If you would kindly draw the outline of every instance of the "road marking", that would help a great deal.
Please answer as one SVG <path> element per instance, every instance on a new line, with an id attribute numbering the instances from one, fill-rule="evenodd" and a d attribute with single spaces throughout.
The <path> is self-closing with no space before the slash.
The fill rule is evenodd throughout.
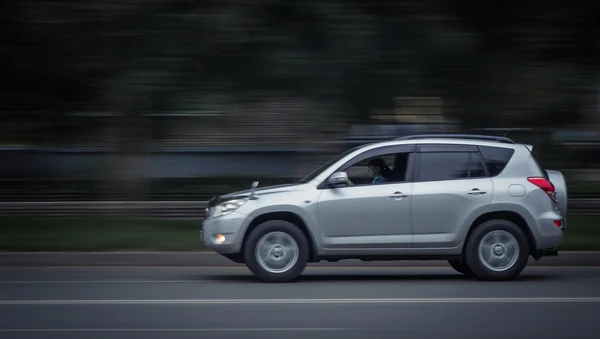
<path id="1" fill-rule="evenodd" d="M 89 329 L 81 328 L 65 328 L 63 329 L 52 328 L 48 329 L 0 329 L 0 333 L 3 332 L 210 332 L 233 331 L 241 331 L 245 332 L 250 331 L 349 331 L 355 329 L 347 328 L 205 328 L 179 329 L 175 328 L 171 329 L 161 328 L 156 329 L 150 328 L 138 328 L 140 329 L 130 328 L 120 329 L 116 328 L 112 329 L 108 328 Z"/>
<path id="2" fill-rule="evenodd" d="M 399 304 L 430 303 L 600 303 L 600 297 L 543 297 L 539 298 L 360 298 L 326 299 L 174 299 L 152 300 L 51 300 L 1 300 L 0 305 L 145 305 L 149 304 L 162 305 L 197 304 L 225 305 L 228 304 L 382 304 L 386 303 Z"/>

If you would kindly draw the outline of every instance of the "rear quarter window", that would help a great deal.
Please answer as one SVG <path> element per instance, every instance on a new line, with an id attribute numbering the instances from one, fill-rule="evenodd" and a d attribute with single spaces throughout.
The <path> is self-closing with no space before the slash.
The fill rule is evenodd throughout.
<path id="1" fill-rule="evenodd" d="M 539 171 L 539 172 L 543 174 L 543 176 L 547 179 L 549 179 L 549 175 L 547 171 L 542 167 L 536 158 L 532 152 L 530 156 L 533 163 Z"/>
<path id="2" fill-rule="evenodd" d="M 513 155 L 515 151 L 513 149 L 487 146 L 480 146 L 479 148 L 485 165 L 487 168 L 490 176 L 496 176 L 500 174 L 504 169 L 509 162 Z"/>

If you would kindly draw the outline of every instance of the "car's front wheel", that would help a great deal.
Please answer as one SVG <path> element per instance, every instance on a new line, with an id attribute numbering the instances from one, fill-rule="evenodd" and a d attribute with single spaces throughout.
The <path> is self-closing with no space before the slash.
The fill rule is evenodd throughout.
<path id="1" fill-rule="evenodd" d="M 265 222 L 254 228 L 248 236 L 244 248 L 244 258 L 247 266 L 260 281 L 267 282 L 291 282 L 297 279 L 301 275 L 305 268 L 309 258 L 309 244 L 308 240 L 302 231 L 295 225 L 289 222 L 281 220 L 273 220 Z"/>
<path id="2" fill-rule="evenodd" d="M 505 220 L 490 220 L 481 224 L 474 229 L 467 241 L 465 252 L 466 263 L 476 277 L 485 280 L 510 280 L 516 278 L 526 266 L 529 258 L 529 247 L 526 235 L 522 229 L 512 222 Z"/>

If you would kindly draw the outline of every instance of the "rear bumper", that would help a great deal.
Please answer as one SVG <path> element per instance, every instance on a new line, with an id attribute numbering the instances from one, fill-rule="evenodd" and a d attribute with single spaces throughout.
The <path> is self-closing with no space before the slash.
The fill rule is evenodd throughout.
<path id="1" fill-rule="evenodd" d="M 564 233 L 566 229 L 566 225 L 565 218 L 558 213 L 551 211 L 538 216 L 535 220 L 536 224 L 536 229 L 534 233 L 535 237 L 535 241 L 537 246 L 536 251 L 542 251 L 543 256 L 553 255 L 553 249 L 557 248 L 564 239 Z"/>
<path id="2" fill-rule="evenodd" d="M 537 253 L 537 258 L 547 257 L 558 256 L 558 251 L 554 249 L 545 249 L 541 250 L 538 250 Z"/>

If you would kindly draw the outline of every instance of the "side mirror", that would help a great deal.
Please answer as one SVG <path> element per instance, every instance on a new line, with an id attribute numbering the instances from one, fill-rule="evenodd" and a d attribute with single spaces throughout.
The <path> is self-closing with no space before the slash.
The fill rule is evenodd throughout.
<path id="1" fill-rule="evenodd" d="M 348 185 L 349 181 L 348 176 L 346 172 L 334 172 L 327 180 L 327 184 L 330 186 L 335 187 Z"/>

